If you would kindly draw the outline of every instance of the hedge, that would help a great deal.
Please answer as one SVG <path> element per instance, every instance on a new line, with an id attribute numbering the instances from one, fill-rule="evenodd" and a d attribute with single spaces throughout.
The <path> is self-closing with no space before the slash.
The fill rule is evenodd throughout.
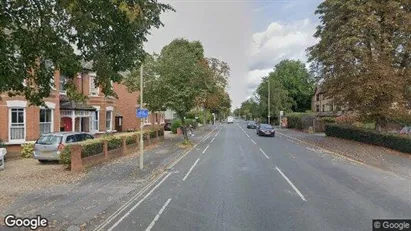
<path id="1" fill-rule="evenodd" d="M 156 132 L 157 131 L 154 130 L 150 131 L 149 135 L 150 133 L 150 137 L 151 139 L 156 138 Z"/>
<path id="2" fill-rule="evenodd" d="M 311 113 L 291 113 L 287 115 L 286 114 L 287 120 L 287 127 L 290 128 L 300 129 L 301 130 L 306 129 L 313 124 L 313 120 L 315 119 L 315 115 Z"/>
<path id="3" fill-rule="evenodd" d="M 121 137 L 117 137 L 113 136 L 114 137 L 111 137 L 105 140 L 107 140 L 107 147 L 108 151 L 120 148 L 122 145 L 122 141 Z"/>
<path id="4" fill-rule="evenodd" d="M 33 156 L 34 150 L 34 144 L 30 143 L 25 143 L 21 145 L 22 148 L 20 153 L 23 158 L 31 158 Z"/>
<path id="5" fill-rule="evenodd" d="M 95 139 L 96 140 L 92 140 L 81 143 L 81 157 L 83 158 L 96 155 L 102 153 L 103 153 L 103 140 Z"/>
<path id="6" fill-rule="evenodd" d="M 126 145 L 129 145 L 137 143 L 136 142 L 136 138 L 138 138 L 134 135 L 130 135 L 132 136 L 127 136 L 126 139 Z"/>
<path id="7" fill-rule="evenodd" d="M 405 136 L 401 136 L 392 134 L 388 134 L 380 133 L 374 130 L 370 130 L 362 128 L 358 128 L 346 125 L 327 124 L 325 132 L 327 136 L 329 136 L 347 139 L 365 143 L 375 145 L 381 146 L 402 152 L 411 153 L 411 138 Z"/>

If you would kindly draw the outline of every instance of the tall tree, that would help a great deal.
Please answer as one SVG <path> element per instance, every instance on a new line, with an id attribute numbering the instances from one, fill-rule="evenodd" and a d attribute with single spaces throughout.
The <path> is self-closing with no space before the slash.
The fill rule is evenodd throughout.
<path id="1" fill-rule="evenodd" d="M 147 41 L 146 37 L 153 26 L 159 28 L 162 24 L 159 17 L 162 12 L 173 9 L 168 5 L 159 3 L 155 0 L 114 0 L 110 1 L 92 0 L 38 0 L 22 1 L 6 0 L 0 2 L 0 61 L 0 93 L 7 92 L 11 95 L 23 95 L 33 104 L 41 104 L 44 98 L 49 96 L 53 83 L 53 71 L 55 67 L 69 78 L 73 78 L 75 74 L 81 70 L 81 61 L 92 61 L 97 74 L 96 81 L 106 95 L 113 95 L 111 81 L 118 82 L 122 79 L 119 72 L 131 69 L 140 63 L 144 57 L 143 43 Z M 75 88 L 68 86 L 69 91 Z"/>
<path id="2" fill-rule="evenodd" d="M 201 62 L 204 58 L 204 51 L 200 42 L 196 41 L 192 43 L 185 39 L 176 39 L 163 48 L 158 59 L 158 86 L 156 94 L 162 97 L 162 102 L 165 107 L 170 108 L 175 111 L 182 121 L 183 129 L 185 129 L 185 116 L 196 104 L 196 99 L 200 96 L 201 92 L 205 87 L 204 78 L 203 78 L 207 71 Z M 187 132 L 184 132 L 186 141 L 188 139 Z"/>
<path id="3" fill-rule="evenodd" d="M 259 104 L 259 112 L 261 117 L 268 120 L 268 104 L 270 103 L 270 115 L 273 119 L 279 116 L 280 111 L 291 111 L 292 104 L 293 102 L 289 96 L 288 92 L 282 84 L 278 78 L 263 77 L 262 81 L 256 91 L 257 96 Z M 268 87 L 270 87 L 270 101 L 268 99 Z"/>
<path id="4" fill-rule="evenodd" d="M 292 105 L 291 110 L 297 112 L 304 112 L 311 109 L 311 98 L 313 94 L 314 88 L 314 79 L 308 71 L 304 63 L 300 61 L 296 60 L 283 60 L 275 66 L 274 71 L 269 74 L 270 81 L 278 81 L 288 93 L 288 96 Z"/>
<path id="5" fill-rule="evenodd" d="M 308 49 L 310 59 L 313 63 L 313 69 L 323 81 L 323 86 L 328 97 L 332 97 L 335 103 L 357 112 L 367 119 L 374 120 L 379 130 L 383 129 L 387 123 L 387 118 L 405 112 L 410 99 L 409 88 L 411 81 L 411 27 L 409 23 L 411 19 L 411 5 L 410 1 L 396 0 L 387 1 L 369 0 L 365 1 L 351 0 L 344 1 L 332 0 L 327 0 L 318 6 L 316 13 L 320 16 L 321 23 L 314 36 L 321 39 L 319 43 Z"/>

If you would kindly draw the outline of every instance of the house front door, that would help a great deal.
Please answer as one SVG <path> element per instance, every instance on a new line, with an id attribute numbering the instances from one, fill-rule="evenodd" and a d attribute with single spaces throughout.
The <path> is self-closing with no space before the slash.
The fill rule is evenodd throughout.
<path id="1" fill-rule="evenodd" d="M 118 132 L 122 132 L 123 117 L 121 116 L 116 116 L 115 119 L 115 130 Z"/>

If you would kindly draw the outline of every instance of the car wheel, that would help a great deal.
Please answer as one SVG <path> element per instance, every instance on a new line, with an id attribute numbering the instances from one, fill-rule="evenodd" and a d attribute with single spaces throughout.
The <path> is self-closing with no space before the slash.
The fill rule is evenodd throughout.
<path id="1" fill-rule="evenodd" d="M 43 164 L 48 162 L 48 160 L 38 160 L 39 162 Z"/>

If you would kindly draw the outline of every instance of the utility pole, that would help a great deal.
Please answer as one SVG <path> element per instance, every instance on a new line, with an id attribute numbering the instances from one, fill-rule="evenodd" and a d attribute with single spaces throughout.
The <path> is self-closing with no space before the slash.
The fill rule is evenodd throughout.
<path id="1" fill-rule="evenodd" d="M 144 118 L 140 118 L 140 153 L 139 164 L 141 171 L 143 168 L 144 153 L 143 134 L 144 122 Z M 141 65 L 140 70 L 140 109 L 143 109 L 143 65 Z"/>
<path id="2" fill-rule="evenodd" d="M 268 124 L 270 124 L 270 81 L 268 77 Z"/>

